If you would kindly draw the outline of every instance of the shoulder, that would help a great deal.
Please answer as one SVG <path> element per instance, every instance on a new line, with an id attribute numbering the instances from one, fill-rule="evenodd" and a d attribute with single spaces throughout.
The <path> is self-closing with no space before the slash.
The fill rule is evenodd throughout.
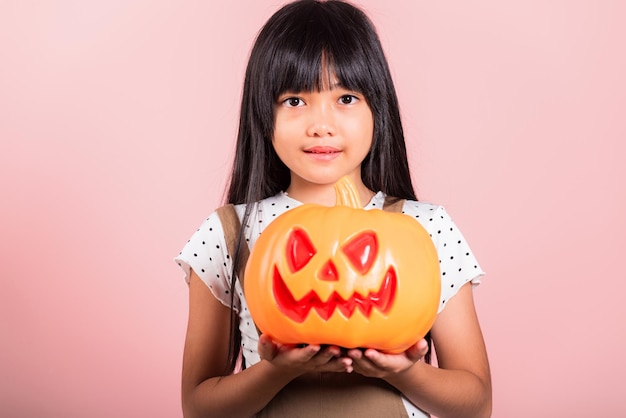
<path id="1" fill-rule="evenodd" d="M 251 204 L 242 204 L 230 205 L 234 210 L 240 223 L 246 243 L 252 249 L 258 237 L 270 223 L 282 214 L 295 207 L 301 205 L 301 203 L 289 197 L 286 193 L 280 192 L 280 193 Z M 224 232 L 224 235 L 228 235 L 232 232 L 232 228 L 236 225 L 228 215 L 233 213 L 232 209 L 226 210 L 227 205 L 217 209 L 209 218 L 215 217 L 220 224 L 220 230 Z M 226 215 L 219 216 L 225 213 Z"/>
<path id="2" fill-rule="evenodd" d="M 432 203 L 412 200 L 404 200 L 403 211 L 406 215 L 412 216 L 418 219 L 425 219 L 429 220 L 436 217 L 437 213 L 444 212 L 443 206 Z"/>
<path id="3" fill-rule="evenodd" d="M 288 196 L 287 193 L 281 192 L 273 196 L 264 199 L 256 203 L 254 209 L 265 217 L 270 220 L 291 209 L 301 205 L 302 203 Z"/>
<path id="4" fill-rule="evenodd" d="M 453 222 L 450 216 L 444 207 L 440 205 L 432 203 L 410 200 L 405 200 L 402 213 L 415 219 L 427 230 L 431 233 L 434 239 L 436 234 L 440 234 L 441 228 L 449 229 L 451 224 Z"/>
<path id="5" fill-rule="evenodd" d="M 288 210 L 301 204 L 301 203 L 291 198 L 285 192 L 280 192 L 280 193 L 251 204 L 241 203 L 243 204 L 226 204 L 218 208 L 212 213 L 209 216 L 204 223 L 206 223 L 212 219 L 219 221 L 223 219 L 224 214 L 233 213 L 232 210 L 236 213 L 240 221 L 243 220 L 247 207 L 250 206 L 249 216 L 252 218 L 258 217 L 261 213 L 267 213 L 270 217 L 279 215 Z"/>
<path id="6" fill-rule="evenodd" d="M 193 269 L 203 281 L 208 282 L 208 278 L 213 269 L 213 263 L 218 257 L 221 258 L 225 250 L 225 244 L 223 228 L 216 210 L 214 211 L 200 223 L 200 225 L 185 244 L 179 254 L 175 259 L 176 263 L 185 271 L 185 280 L 189 283 L 190 275 L 190 269 Z"/>
<path id="7" fill-rule="evenodd" d="M 436 219 L 437 215 L 442 216 L 445 211 L 442 206 L 432 203 L 425 202 L 407 199 L 398 199 L 403 200 L 402 213 L 403 213 L 416 219 L 421 223 L 432 222 Z M 373 198 L 369 205 L 365 208 L 368 209 L 377 208 L 381 209 L 384 207 L 386 199 L 388 198 L 384 193 L 378 192 Z"/>

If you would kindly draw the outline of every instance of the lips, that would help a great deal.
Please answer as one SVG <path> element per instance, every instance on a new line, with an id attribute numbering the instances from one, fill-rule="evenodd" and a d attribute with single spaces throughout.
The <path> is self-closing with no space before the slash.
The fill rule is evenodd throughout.
<path id="1" fill-rule="evenodd" d="M 305 149 L 306 154 L 307 153 L 314 154 L 332 154 L 342 152 L 338 149 L 333 147 L 325 146 L 316 146 L 309 148 Z"/>
<path id="2" fill-rule="evenodd" d="M 383 313 L 388 312 L 395 297 L 397 282 L 395 271 L 391 268 L 387 271 L 378 290 L 365 296 L 355 292 L 347 299 L 343 299 L 336 291 L 331 294 L 327 301 L 322 301 L 313 289 L 300 299 L 296 300 L 286 285 L 277 268 L 274 271 L 273 290 L 275 299 L 280 310 L 285 315 L 298 323 L 303 323 L 313 308 L 321 318 L 326 321 L 338 310 L 347 318 L 350 318 L 356 309 L 360 310 L 363 315 L 369 318 L 371 311 L 375 309 Z"/>
<path id="3" fill-rule="evenodd" d="M 340 156 L 342 152 L 342 150 L 333 147 L 325 146 L 315 146 L 304 150 L 305 154 L 312 160 L 321 163 L 327 163 L 332 161 Z"/>

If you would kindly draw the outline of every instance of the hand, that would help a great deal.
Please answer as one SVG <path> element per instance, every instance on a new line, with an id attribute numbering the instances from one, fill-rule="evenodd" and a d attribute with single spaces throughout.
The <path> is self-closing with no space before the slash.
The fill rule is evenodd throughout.
<path id="1" fill-rule="evenodd" d="M 428 344 L 426 340 L 422 339 L 402 353 L 394 354 L 385 353 L 371 348 L 363 351 L 359 349 L 350 349 L 347 354 L 353 361 L 352 366 L 355 372 L 370 377 L 384 378 L 389 375 L 401 373 L 409 369 L 425 355 L 428 351 Z"/>
<path id="2" fill-rule="evenodd" d="M 262 360 L 265 360 L 277 367 L 298 375 L 308 372 L 316 371 L 319 372 L 352 372 L 352 359 L 341 355 L 341 350 L 336 346 L 328 346 L 323 348 L 319 345 L 307 345 L 301 346 L 281 344 L 274 341 L 268 336 L 264 334 L 260 336 L 258 346 L 259 354 Z"/>

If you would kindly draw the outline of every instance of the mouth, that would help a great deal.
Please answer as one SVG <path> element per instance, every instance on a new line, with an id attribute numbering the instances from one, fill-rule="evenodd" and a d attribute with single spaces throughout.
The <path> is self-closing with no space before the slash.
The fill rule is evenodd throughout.
<path id="1" fill-rule="evenodd" d="M 283 314 L 298 323 L 304 322 L 312 309 L 326 322 L 337 310 L 346 318 L 350 318 L 357 309 L 368 319 L 374 309 L 384 313 L 389 311 L 395 298 L 397 283 L 395 271 L 391 268 L 386 273 L 378 290 L 365 295 L 355 292 L 347 299 L 343 299 L 337 292 L 333 292 L 326 301 L 322 301 L 313 289 L 297 301 L 286 285 L 276 266 L 274 270 L 273 290 L 275 299 L 279 308 Z"/>
<path id="2" fill-rule="evenodd" d="M 341 152 L 342 151 L 338 149 L 333 147 L 323 146 L 317 146 L 309 148 L 308 148 L 303 151 L 310 154 L 333 154 Z"/>
<path id="3" fill-rule="evenodd" d="M 316 161 L 323 162 L 327 162 L 331 161 L 340 156 L 342 150 L 333 147 L 323 146 L 317 146 L 305 149 L 304 151 L 307 156 Z"/>

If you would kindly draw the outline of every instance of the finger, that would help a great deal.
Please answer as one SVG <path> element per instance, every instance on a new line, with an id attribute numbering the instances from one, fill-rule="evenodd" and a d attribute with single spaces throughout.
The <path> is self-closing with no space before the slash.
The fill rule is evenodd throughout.
<path id="1" fill-rule="evenodd" d="M 320 345 L 310 344 L 312 345 L 306 345 L 302 347 L 296 348 L 294 349 L 294 353 L 296 354 L 298 361 L 307 362 L 314 358 L 320 353 L 321 347 Z"/>
<path id="2" fill-rule="evenodd" d="M 320 366 L 328 363 L 340 357 L 341 352 L 339 348 L 335 346 L 330 346 L 319 350 L 319 351 L 315 356 L 313 360 L 316 365 Z"/>
<path id="3" fill-rule="evenodd" d="M 344 367 L 344 371 L 348 373 L 352 373 L 354 369 L 353 364 L 353 360 L 349 358 L 343 358 L 342 364 Z"/>
<path id="4" fill-rule="evenodd" d="M 371 359 L 366 356 L 366 352 L 369 350 L 362 351 L 358 349 L 350 350 L 348 354 L 353 361 L 353 366 L 356 371 L 363 372 L 369 370 L 371 371 L 377 367 L 375 363 Z"/>
<path id="5" fill-rule="evenodd" d="M 353 371 L 365 376 L 376 377 L 378 370 L 373 363 L 365 358 L 363 357 L 359 359 L 353 359 L 352 367 Z"/>
<path id="6" fill-rule="evenodd" d="M 427 354 L 428 350 L 428 344 L 426 340 L 422 339 L 412 346 L 405 352 L 408 359 L 414 362 L 418 361 Z"/>
<path id="7" fill-rule="evenodd" d="M 338 358 L 334 358 L 326 363 L 317 367 L 316 369 L 317 371 L 332 372 L 346 372 L 351 373 L 353 370 L 352 359 L 345 357 Z"/>
<path id="8" fill-rule="evenodd" d="M 264 334 L 259 337 L 258 347 L 258 351 L 261 358 L 267 360 L 271 361 L 276 355 L 278 348 L 274 343 L 269 336 Z"/>
<path id="9" fill-rule="evenodd" d="M 369 358 L 365 357 L 365 351 L 358 349 L 350 349 L 347 354 L 352 360 L 352 365 L 354 370 L 360 373 L 364 373 L 364 372 L 373 370 L 376 366 Z"/>
<path id="10" fill-rule="evenodd" d="M 330 355 L 334 357 L 339 357 L 341 354 L 341 349 L 337 346 L 331 345 L 333 346 L 330 346 L 326 347 L 324 351 L 328 353 Z"/>
<path id="11" fill-rule="evenodd" d="M 347 355 L 351 358 L 356 360 L 357 359 L 361 359 L 363 356 L 363 352 L 359 349 L 350 349 L 349 351 L 348 349 Z"/>
<path id="12" fill-rule="evenodd" d="M 363 353 L 363 357 L 369 361 L 372 366 L 376 367 L 384 367 L 386 364 L 386 355 L 378 350 L 368 349 Z"/>
<path id="13" fill-rule="evenodd" d="M 349 373 L 350 373 L 354 370 L 353 367 L 353 360 L 350 358 L 346 357 L 342 357 L 342 358 L 337 359 L 337 363 L 339 364 L 338 371 L 343 371 Z"/>

